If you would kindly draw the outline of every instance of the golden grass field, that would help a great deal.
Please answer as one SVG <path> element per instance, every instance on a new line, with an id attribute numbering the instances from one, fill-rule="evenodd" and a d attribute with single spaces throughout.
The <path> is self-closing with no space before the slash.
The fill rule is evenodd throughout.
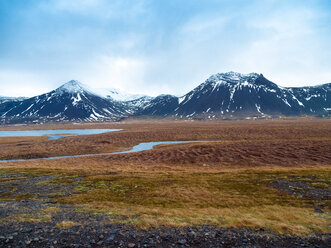
<path id="1" fill-rule="evenodd" d="M 0 174 L 17 173 L 28 175 L 56 175 L 55 179 L 43 182 L 46 185 L 59 185 L 74 184 L 74 193 L 66 197 L 60 191 L 51 198 L 58 204 L 71 204 L 76 211 L 83 211 L 87 213 L 101 213 L 117 216 L 116 221 L 131 224 L 145 228 L 164 226 L 182 226 L 207 224 L 232 227 L 262 228 L 280 233 L 308 235 L 314 232 L 326 233 L 330 231 L 330 197 L 321 199 L 305 196 L 303 189 L 298 188 L 299 196 L 282 191 L 269 185 L 276 180 L 305 183 L 314 191 L 322 188 L 330 193 L 331 175 L 331 121 L 326 119 L 298 119 L 294 120 L 226 121 L 130 121 L 118 123 L 82 124 L 75 125 L 67 124 L 19 127 L 2 127 L 1 130 L 29 129 L 106 128 L 120 128 L 124 131 L 96 135 L 72 137 L 49 141 L 44 138 L 0 138 L 0 159 L 31 158 L 79 154 L 111 152 L 125 150 L 141 142 L 179 140 L 206 140 L 215 142 L 161 145 L 152 150 L 136 153 L 47 160 L 0 163 Z M 15 195 L 15 199 L 38 199 L 38 195 Z M 6 194 L 0 194 L 0 200 L 10 200 L 14 198 Z M 317 207 L 323 209 L 324 213 L 317 213 L 313 210 Z M 74 181 L 78 177 L 82 177 L 81 182 Z M 62 223 L 63 226 L 71 224 Z"/>

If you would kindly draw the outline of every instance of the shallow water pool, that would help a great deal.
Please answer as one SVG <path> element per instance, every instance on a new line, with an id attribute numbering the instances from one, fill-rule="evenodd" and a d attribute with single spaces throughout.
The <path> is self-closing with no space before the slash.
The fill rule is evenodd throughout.
<path id="1" fill-rule="evenodd" d="M 83 135 L 99 134 L 104 133 L 118 131 L 123 130 L 121 129 L 66 129 L 64 130 L 35 130 L 13 131 L 0 131 L 0 137 L 20 137 L 25 136 L 23 137 L 32 136 L 48 136 L 50 140 L 54 140 L 65 137 Z"/>

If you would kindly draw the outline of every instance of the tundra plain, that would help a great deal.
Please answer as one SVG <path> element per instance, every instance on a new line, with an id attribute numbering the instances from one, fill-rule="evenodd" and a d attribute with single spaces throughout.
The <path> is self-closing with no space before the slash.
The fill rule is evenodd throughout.
<path id="1" fill-rule="evenodd" d="M 109 239 L 107 225 L 113 225 L 121 229 L 152 233 L 157 231 L 161 233 L 175 232 L 178 238 L 168 238 L 178 246 L 202 246 L 216 244 L 217 232 L 224 233 L 229 231 L 245 233 L 245 237 L 240 236 L 239 241 L 232 240 L 223 247 L 244 245 L 250 235 L 248 243 L 263 247 L 286 245 L 317 244 L 321 247 L 330 245 L 331 155 L 331 121 L 327 119 L 302 119 L 289 120 L 206 121 L 132 120 L 116 123 L 100 123 L 12 126 L 2 126 L 1 130 L 59 129 L 96 128 L 124 129 L 120 131 L 95 135 L 68 137 L 56 140 L 48 140 L 44 137 L 22 137 L 0 138 L 0 160 L 40 158 L 69 155 L 116 152 L 126 150 L 142 142 L 204 140 L 212 142 L 159 145 L 152 150 L 133 153 L 47 160 L 0 163 L 0 223 L 3 228 L 11 231 L 29 226 L 33 229 L 40 226 L 55 233 L 53 239 L 39 238 L 34 241 L 34 233 L 18 238 L 24 244 L 64 246 L 76 239 L 59 240 L 60 234 L 55 231 L 76 233 L 93 226 L 95 231 L 91 239 L 86 241 L 89 245 L 138 246 L 162 246 L 167 239 L 157 238 L 151 243 L 147 240 L 132 237 L 119 239 Z M 200 238 L 189 238 L 188 233 L 195 232 L 199 236 L 199 228 L 203 231 L 206 227 L 214 237 L 208 237 L 206 243 Z M 0 244 L 16 242 L 3 235 Z"/>

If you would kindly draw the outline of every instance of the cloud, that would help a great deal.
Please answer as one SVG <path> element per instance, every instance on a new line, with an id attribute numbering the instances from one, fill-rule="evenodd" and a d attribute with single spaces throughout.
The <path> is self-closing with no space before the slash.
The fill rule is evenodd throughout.
<path id="1" fill-rule="evenodd" d="M 83 71 L 76 73 L 85 78 L 86 83 L 88 83 L 96 88 L 117 88 L 125 91 L 131 93 L 137 92 L 140 93 L 143 82 L 146 64 L 145 65 L 145 61 L 136 58 L 124 57 L 113 57 L 102 55 L 100 57 L 96 57 L 95 60 L 91 62 L 91 66 L 85 75 Z"/>
<path id="2" fill-rule="evenodd" d="M 2 38 L 0 46 L 0 94 L 16 94 L 18 81 L 32 85 L 37 95 L 41 90 L 51 89 L 68 80 L 76 79 L 96 87 L 113 87 L 133 92 L 152 94 L 169 93 L 180 95 L 185 93 L 202 82 L 212 74 L 232 70 L 246 73 L 254 71 L 263 73 L 266 77 L 281 85 L 311 85 L 331 81 L 330 69 L 331 63 L 331 6 L 323 1 L 298 0 L 290 1 L 275 0 L 229 1 L 222 0 L 190 1 L 171 0 L 167 1 L 145 0 L 136 1 L 122 0 L 84 0 L 80 1 L 50 0 L 41 1 L 36 0 L 27 2 L 19 1 L 0 1 L 0 34 Z"/>
<path id="3" fill-rule="evenodd" d="M 315 10 L 304 6 L 296 6 L 296 8 L 285 9 L 281 8 L 271 12 L 268 18 L 260 16 L 251 19 L 247 24 L 250 29 L 255 29 L 258 33 L 262 34 L 254 39 L 245 50 L 233 57 L 230 63 L 235 67 L 241 68 L 246 71 L 255 71 L 262 72 L 272 80 L 279 84 L 286 86 L 314 85 L 320 83 L 325 83 L 331 80 L 331 73 L 329 73 L 323 62 L 331 55 L 330 44 L 326 40 L 330 41 L 330 37 L 321 39 L 324 35 L 324 30 L 319 26 L 324 16 Z"/>
<path id="4" fill-rule="evenodd" d="M 22 96 L 33 96 L 47 92 L 50 88 L 47 84 L 48 77 L 45 77 L 39 73 L 35 73 L 27 71 L 19 71 L 15 70 L 13 71 L 0 69 L 0 96 L 13 96 L 17 97 Z"/>

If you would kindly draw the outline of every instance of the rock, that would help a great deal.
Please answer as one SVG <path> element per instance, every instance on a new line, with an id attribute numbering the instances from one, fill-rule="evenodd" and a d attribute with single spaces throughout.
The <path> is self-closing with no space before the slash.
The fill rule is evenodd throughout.
<path id="1" fill-rule="evenodd" d="M 135 244 L 134 243 L 130 243 L 129 242 L 128 247 L 131 248 L 135 247 Z"/>
<path id="2" fill-rule="evenodd" d="M 30 245 L 32 243 L 30 242 L 32 241 L 29 240 L 25 241 L 26 246 L 27 245 Z"/>
<path id="3" fill-rule="evenodd" d="M 103 243 L 103 241 L 99 241 L 98 243 L 97 241 L 97 245 L 102 245 Z"/>
<path id="4" fill-rule="evenodd" d="M 111 234 L 116 234 L 119 230 L 120 229 L 115 229 L 117 228 L 113 229 L 108 233 Z"/>
<path id="5" fill-rule="evenodd" d="M 194 238 L 198 237 L 197 236 L 197 234 L 193 231 L 191 231 L 188 233 L 189 237 Z"/>
<path id="6" fill-rule="evenodd" d="M 314 211 L 316 213 L 324 213 L 324 211 L 323 210 L 319 208 L 315 208 Z"/>
<path id="7" fill-rule="evenodd" d="M 100 239 L 104 239 L 104 235 L 100 235 L 99 237 Z"/>
<path id="8" fill-rule="evenodd" d="M 154 244 L 154 240 L 151 238 L 150 238 L 148 243 L 151 245 L 153 245 Z"/>
<path id="9" fill-rule="evenodd" d="M 115 235 L 113 234 L 109 236 L 105 241 L 108 245 L 109 244 L 113 242 L 115 238 Z"/>
<path id="10" fill-rule="evenodd" d="M 37 237 L 32 240 L 36 242 L 39 241 L 39 238 Z"/>
<path id="11" fill-rule="evenodd" d="M 186 239 L 180 239 L 178 242 L 179 244 L 184 245 L 188 242 L 187 241 Z"/>

